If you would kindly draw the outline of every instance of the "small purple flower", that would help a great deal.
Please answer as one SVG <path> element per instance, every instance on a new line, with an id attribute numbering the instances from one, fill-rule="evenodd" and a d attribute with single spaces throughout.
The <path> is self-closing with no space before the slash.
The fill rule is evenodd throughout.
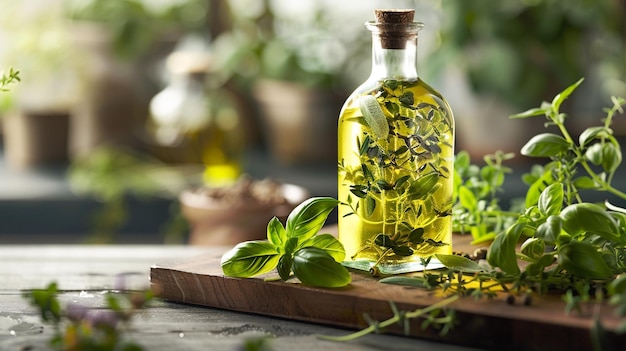
<path id="1" fill-rule="evenodd" d="M 119 317 L 117 313 L 113 311 L 109 310 L 89 310 L 86 316 L 86 318 L 90 323 L 93 327 L 104 326 L 108 326 L 114 329 L 116 328 L 119 322 Z"/>
<path id="2" fill-rule="evenodd" d="M 66 312 L 68 319 L 72 320 L 73 321 L 78 321 L 82 320 L 86 316 L 90 309 L 87 307 L 83 305 L 76 303 L 69 303 L 66 307 Z"/>

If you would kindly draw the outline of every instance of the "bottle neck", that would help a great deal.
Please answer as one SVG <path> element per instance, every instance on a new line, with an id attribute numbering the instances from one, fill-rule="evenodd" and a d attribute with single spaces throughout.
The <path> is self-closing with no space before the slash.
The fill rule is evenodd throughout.
<path id="1" fill-rule="evenodd" d="M 402 80 L 414 80 L 418 78 L 417 68 L 416 39 L 414 39 L 412 44 L 407 43 L 407 46 L 403 49 L 385 49 L 381 47 L 380 40 L 374 40 L 372 48 L 372 67 L 371 78 L 381 79 L 388 78 L 392 78 Z"/>
<path id="2" fill-rule="evenodd" d="M 379 80 L 384 79 L 415 80 L 418 78 L 417 67 L 417 33 L 423 24 L 417 22 L 406 24 L 377 24 L 369 22 L 365 25 L 372 33 L 372 71 L 369 79 Z"/>

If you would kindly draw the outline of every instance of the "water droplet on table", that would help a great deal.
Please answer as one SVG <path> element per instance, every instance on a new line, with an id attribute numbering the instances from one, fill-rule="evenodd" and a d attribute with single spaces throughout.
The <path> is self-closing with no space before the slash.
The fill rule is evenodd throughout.
<path id="1" fill-rule="evenodd" d="M 22 321 L 19 317 L 11 315 L 4 314 L 0 314 L 0 336 L 4 335 L 17 336 L 39 334 L 43 332 L 44 327 L 43 325 L 26 322 Z"/>

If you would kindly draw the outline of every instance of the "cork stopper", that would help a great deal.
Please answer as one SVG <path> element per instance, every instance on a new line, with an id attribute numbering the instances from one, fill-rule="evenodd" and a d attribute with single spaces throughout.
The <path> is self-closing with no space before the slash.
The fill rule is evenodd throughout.
<path id="1" fill-rule="evenodd" d="M 414 36 L 421 26 L 415 28 L 417 23 L 413 22 L 414 18 L 414 9 L 376 9 L 375 14 L 376 22 L 369 22 L 378 29 L 378 33 L 381 41 L 382 48 L 387 49 L 405 49 L 407 38 Z"/>
<path id="2" fill-rule="evenodd" d="M 410 9 L 376 9 L 375 12 L 376 22 L 383 24 L 405 24 L 413 22 L 414 14 L 414 10 Z"/>

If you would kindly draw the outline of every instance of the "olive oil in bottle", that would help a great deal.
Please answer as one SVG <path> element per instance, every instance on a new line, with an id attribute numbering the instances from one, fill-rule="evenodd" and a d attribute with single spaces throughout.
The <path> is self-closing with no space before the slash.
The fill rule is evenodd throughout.
<path id="1" fill-rule="evenodd" d="M 422 27 L 421 23 L 413 22 L 413 10 L 376 10 L 377 20 L 365 23 L 373 37 L 373 61 L 371 77 L 351 94 L 341 110 L 338 126 L 338 198 L 342 203 L 339 207 L 339 238 L 346 250 L 346 266 L 389 274 L 420 270 L 428 259 L 435 264 L 433 255 L 439 253 L 451 253 L 454 138 L 454 120 L 449 105 L 443 97 L 419 78 L 416 67 L 417 33 Z"/>

